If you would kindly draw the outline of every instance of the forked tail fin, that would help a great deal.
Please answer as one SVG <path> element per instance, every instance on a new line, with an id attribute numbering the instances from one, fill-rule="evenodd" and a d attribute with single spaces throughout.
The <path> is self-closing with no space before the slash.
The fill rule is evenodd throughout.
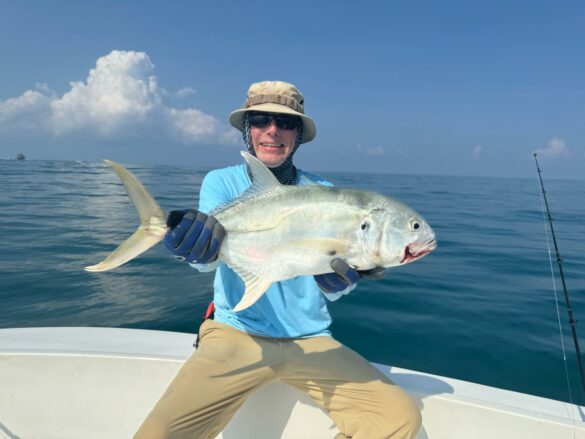
<path id="1" fill-rule="evenodd" d="M 136 231 L 104 260 L 96 265 L 85 267 L 85 271 L 95 272 L 106 271 L 117 267 L 125 263 L 139 255 L 150 248 L 163 239 L 168 229 L 166 225 L 166 215 L 152 196 L 135 176 L 120 164 L 108 160 L 104 160 L 108 165 L 112 167 L 121 180 L 131 200 L 137 209 L 140 219 L 140 225 Z"/>

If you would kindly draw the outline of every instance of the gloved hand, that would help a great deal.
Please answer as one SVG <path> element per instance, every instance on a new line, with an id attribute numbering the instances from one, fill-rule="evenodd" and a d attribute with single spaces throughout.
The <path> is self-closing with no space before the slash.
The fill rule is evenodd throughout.
<path id="1" fill-rule="evenodd" d="M 197 263 L 204 264 L 213 262 L 217 259 L 220 247 L 226 233 L 224 228 L 214 217 L 195 210 L 190 209 L 188 210 L 181 210 L 171 211 L 167 219 L 167 226 L 172 229 L 168 231 L 164 239 L 164 243 L 166 247 L 177 259 L 184 260 L 190 263 Z"/>
<path id="2" fill-rule="evenodd" d="M 314 276 L 317 283 L 322 290 L 328 293 L 334 293 L 339 292 L 358 282 L 360 278 L 379 279 L 383 276 L 385 269 L 381 267 L 379 267 L 369 270 L 363 270 L 357 271 L 352 268 L 343 260 L 339 258 L 336 258 L 331 261 L 330 265 L 334 272 Z"/>

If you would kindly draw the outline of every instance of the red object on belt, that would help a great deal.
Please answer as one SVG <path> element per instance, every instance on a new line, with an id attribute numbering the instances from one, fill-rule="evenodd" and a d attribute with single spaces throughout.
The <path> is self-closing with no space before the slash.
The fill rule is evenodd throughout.
<path id="1" fill-rule="evenodd" d="M 210 318 L 213 319 L 215 309 L 214 302 L 210 302 L 204 316 L 204 321 Z"/>
<path id="2" fill-rule="evenodd" d="M 204 318 L 201 323 L 200 326 L 208 319 L 213 319 L 214 315 L 215 307 L 213 302 L 211 302 L 208 306 L 204 316 Z M 199 343 L 200 339 L 198 335 L 193 347 L 197 348 L 199 347 Z"/>

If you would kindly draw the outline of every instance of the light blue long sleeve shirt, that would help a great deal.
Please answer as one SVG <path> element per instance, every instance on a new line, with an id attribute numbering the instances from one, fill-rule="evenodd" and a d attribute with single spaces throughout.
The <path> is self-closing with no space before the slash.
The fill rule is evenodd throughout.
<path id="1" fill-rule="evenodd" d="M 330 335 L 328 328 L 332 322 L 324 298 L 324 294 L 320 289 L 312 276 L 300 276 L 272 284 L 263 296 L 249 308 L 236 313 L 233 309 L 243 296 L 245 289 L 244 284 L 240 277 L 224 263 L 220 262 L 217 266 L 214 283 L 215 320 L 246 332 L 267 337 L 280 338 L 291 338 Z M 200 193 L 199 210 L 208 214 L 217 207 L 230 202 L 246 190 L 251 182 L 244 164 L 211 171 L 204 177 Z M 316 175 L 298 169 L 298 185 L 317 184 L 332 186 L 329 182 Z M 332 298 L 334 299 L 351 290 L 353 286 Z M 194 267 L 206 271 L 205 266 L 195 265 Z"/>

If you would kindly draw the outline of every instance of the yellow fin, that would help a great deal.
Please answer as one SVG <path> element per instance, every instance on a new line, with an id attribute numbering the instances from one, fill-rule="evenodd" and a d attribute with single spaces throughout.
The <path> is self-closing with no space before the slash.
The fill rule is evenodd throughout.
<path id="1" fill-rule="evenodd" d="M 125 241 L 121 244 L 104 260 L 96 265 L 85 267 L 85 271 L 96 272 L 109 270 L 117 267 L 127 262 L 150 248 L 163 239 L 167 230 L 165 214 L 156 201 L 148 191 L 134 175 L 120 164 L 109 160 L 104 160 L 117 174 L 125 187 L 130 199 L 137 209 L 140 219 L 140 225 L 136 231 Z"/>
<path id="2" fill-rule="evenodd" d="M 140 219 L 141 224 L 146 225 L 151 221 L 151 218 L 159 218 L 163 223 L 166 222 L 166 216 L 153 197 L 137 178 L 137 177 L 120 164 L 109 160 L 104 160 L 117 174 L 124 186 L 130 199 L 137 209 Z"/>
<path id="3" fill-rule="evenodd" d="M 106 271 L 117 267 L 125 263 L 152 247 L 164 238 L 164 233 L 154 233 L 146 229 L 140 228 L 119 246 L 104 260 L 96 265 L 85 267 L 85 271 L 96 272 Z"/>

